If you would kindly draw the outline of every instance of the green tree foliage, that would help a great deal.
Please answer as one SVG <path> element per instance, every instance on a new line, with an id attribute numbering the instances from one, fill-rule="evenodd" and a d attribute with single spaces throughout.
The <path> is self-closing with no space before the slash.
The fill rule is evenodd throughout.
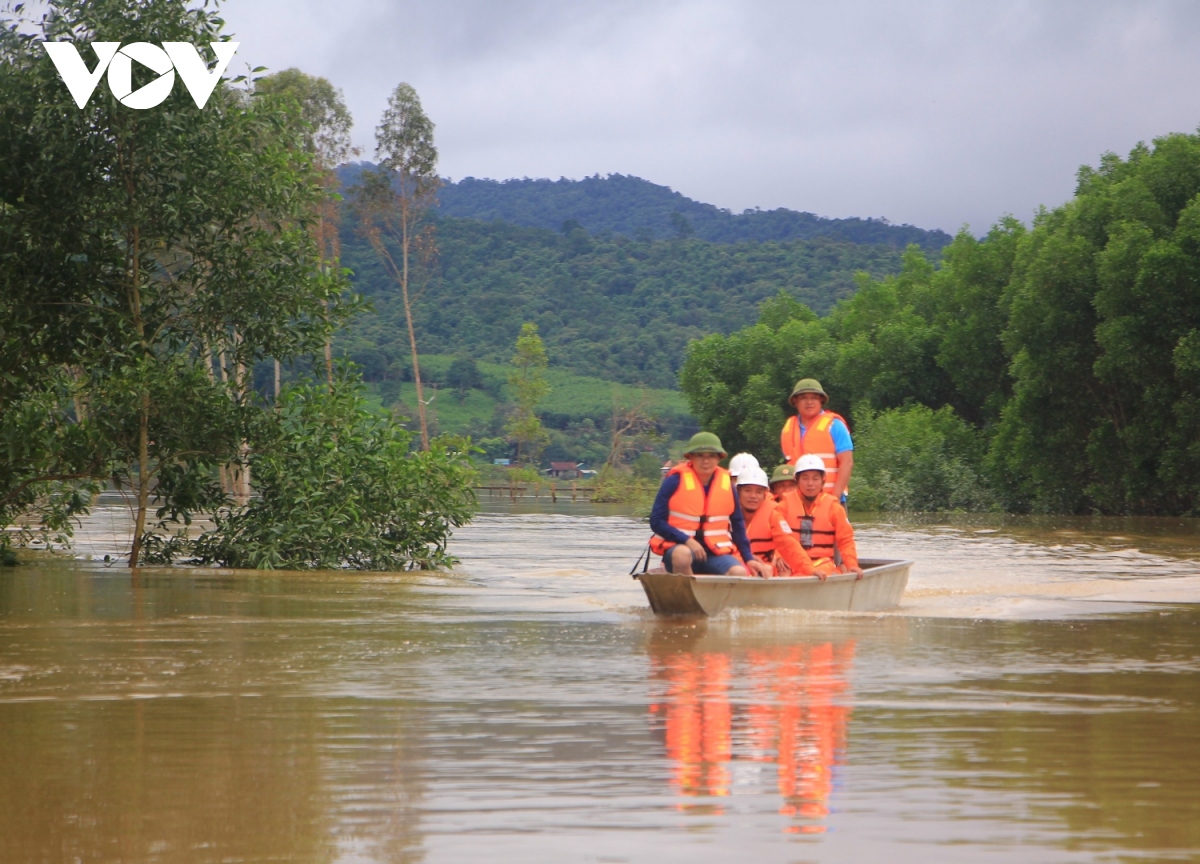
<path id="1" fill-rule="evenodd" d="M 328 193 L 317 201 L 312 226 L 323 267 L 335 271 L 341 253 L 338 226 L 341 214 L 337 201 L 338 180 L 334 169 L 359 151 L 352 146 L 350 134 L 353 121 L 341 90 L 335 87 L 325 78 L 309 75 L 294 67 L 258 79 L 254 83 L 256 95 L 291 101 L 295 109 L 294 116 L 299 125 L 299 134 L 306 150 L 323 173 L 322 180 Z M 325 346 L 326 378 L 331 385 L 333 378 L 332 341 L 327 340 Z M 274 395 L 278 399 L 281 382 L 281 363 L 276 357 Z"/>
<path id="2" fill-rule="evenodd" d="M 296 138 L 289 107 L 269 98 L 251 100 L 227 86 L 218 87 L 202 111 L 180 88 L 157 109 L 128 110 L 101 87 L 81 111 L 38 42 L 71 40 L 87 55 L 91 41 L 180 41 L 202 46 L 223 38 L 216 13 L 179 3 L 132 0 L 51 3 L 39 22 L 6 21 L 0 40 L 0 147 L 6 155 L 0 186 L 0 370 L 6 415 L 13 405 L 21 416 L 58 393 L 60 407 L 42 412 L 43 426 L 30 432 L 19 474 L 7 473 L 0 501 L 18 503 L 43 485 L 71 479 L 86 483 L 109 477 L 132 487 L 138 502 L 130 564 L 136 566 L 148 532 L 147 515 L 152 495 L 163 513 L 178 514 L 213 500 L 212 468 L 239 457 L 239 433 L 252 398 L 248 370 L 265 357 L 290 357 L 310 352 L 345 315 L 342 277 L 319 271 L 306 217 L 324 192 L 310 158 Z M 63 410 L 69 410 L 80 430 L 66 430 Z"/>
<path id="3" fill-rule="evenodd" d="M 1196 375 L 1196 346 L 1200 341 L 1200 136 L 1176 134 L 1157 139 L 1153 148 L 1138 145 L 1125 161 L 1109 153 L 1097 169 L 1081 168 L 1075 200 L 1039 217 L 1026 243 L 1019 249 L 1004 300 L 1010 313 L 1003 340 L 1013 359 L 1014 396 L 1004 413 L 993 455 L 997 469 L 1010 484 L 1010 492 L 1033 509 L 1133 513 L 1186 513 L 1200 509 L 1200 380 Z"/>
<path id="4" fill-rule="evenodd" d="M 714 332 L 727 333 L 754 321 L 758 303 L 783 289 L 819 313 L 827 313 L 836 301 L 854 294 L 858 270 L 880 277 L 901 269 L 900 254 L 888 246 L 865 246 L 822 239 L 763 243 L 721 244 L 694 240 L 636 242 L 625 238 L 589 235 L 580 228 L 555 231 L 443 218 L 437 222 L 438 258 L 431 281 L 412 305 L 423 353 L 464 354 L 492 362 L 505 362 L 524 322 L 536 322 L 552 363 L 584 375 L 660 388 L 673 388 L 688 342 Z M 405 313 L 390 276 L 348 219 L 343 239 L 343 262 L 354 271 L 354 287 L 370 298 L 378 314 L 357 318 L 340 338 L 345 351 L 380 350 L 392 361 L 408 354 Z"/>
<path id="5" fill-rule="evenodd" d="M 482 389 L 485 383 L 482 375 L 475 360 L 468 357 L 455 357 L 451 363 L 444 378 L 444 383 L 455 390 L 460 403 L 464 401 L 469 391 L 473 389 Z"/>
<path id="6" fill-rule="evenodd" d="M 549 437 L 542 425 L 537 413 L 537 406 L 549 392 L 549 385 L 544 374 L 548 364 L 546 352 L 535 323 L 527 323 L 522 326 L 521 333 L 516 342 L 516 350 L 511 362 L 512 368 L 508 380 L 514 399 L 513 413 L 506 427 L 506 431 L 516 447 L 518 463 L 537 465 L 540 461 L 541 453 L 549 442 Z"/>
<path id="7" fill-rule="evenodd" d="M 878 281 L 863 277 L 859 291 L 819 320 L 784 297 L 763 305 L 759 323 L 729 336 L 713 335 L 692 344 L 680 384 L 701 422 L 721 435 L 728 448 L 774 455 L 792 380 L 817 376 L 832 395 L 831 405 L 861 431 L 854 476 L 879 506 L 1003 508 L 1041 512 L 1194 515 L 1200 505 L 1200 135 L 1170 135 L 1134 149 L 1127 160 L 1108 154 L 1097 169 L 1081 168 L 1076 198 L 1060 208 L 1040 213 L 1031 230 L 1004 218 L 980 241 L 963 231 L 945 251 L 936 269 L 915 247 L 905 253 L 902 272 Z"/>
<path id="8" fill-rule="evenodd" d="M 412 451 L 413 436 L 385 417 L 367 409 L 361 382 L 343 372 L 332 389 L 305 382 L 284 389 L 277 412 L 262 412 L 257 420 L 251 465 L 258 496 L 245 506 L 215 514 L 216 530 L 201 536 L 192 549 L 182 545 L 170 551 L 192 553 L 198 562 L 252 568 L 397 570 L 448 566 L 455 560 L 446 552 L 451 530 L 468 522 L 475 508 L 469 441 L 456 438 L 434 438 L 427 450 Z"/>
<path id="9" fill-rule="evenodd" d="M 309 75 L 296 68 L 289 69 L 262 77 L 255 82 L 255 92 L 260 95 L 280 96 L 295 100 L 299 118 L 304 124 L 302 135 L 306 150 L 314 155 L 319 165 L 325 169 L 332 169 L 346 161 L 355 151 L 351 144 L 350 131 L 353 125 L 353 119 L 345 103 L 343 93 L 325 78 Z"/>
<path id="10" fill-rule="evenodd" d="M 856 430 L 856 458 L 852 483 L 855 506 L 862 509 L 889 511 L 975 511 L 995 509 L 998 502 L 981 470 L 986 441 L 983 434 L 969 425 L 948 405 L 935 411 L 919 403 L 878 413 L 860 412 Z"/>

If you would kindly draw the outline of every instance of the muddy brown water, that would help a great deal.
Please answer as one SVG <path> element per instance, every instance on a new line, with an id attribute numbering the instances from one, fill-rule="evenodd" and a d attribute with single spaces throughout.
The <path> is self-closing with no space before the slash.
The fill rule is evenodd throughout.
<path id="1" fill-rule="evenodd" d="M 656 622 L 627 570 L 645 542 L 645 525 L 600 507 L 484 513 L 453 541 L 463 564 L 449 574 L 263 573 L 105 566 L 128 526 L 122 510 L 102 508 L 83 527 L 75 558 L 51 557 L 0 572 L 0 861 L 429 861 L 764 862 L 1200 861 L 1200 526 L 1185 520 L 859 520 L 861 551 L 917 561 L 903 606 L 889 614 L 839 615 L 742 610 L 705 622 Z"/>

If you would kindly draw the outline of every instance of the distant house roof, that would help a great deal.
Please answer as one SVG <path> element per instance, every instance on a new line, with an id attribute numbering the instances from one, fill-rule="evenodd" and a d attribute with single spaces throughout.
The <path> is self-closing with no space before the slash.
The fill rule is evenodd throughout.
<path id="1" fill-rule="evenodd" d="M 553 461 L 550 464 L 551 470 L 556 471 L 568 471 L 577 469 L 582 463 Z"/>

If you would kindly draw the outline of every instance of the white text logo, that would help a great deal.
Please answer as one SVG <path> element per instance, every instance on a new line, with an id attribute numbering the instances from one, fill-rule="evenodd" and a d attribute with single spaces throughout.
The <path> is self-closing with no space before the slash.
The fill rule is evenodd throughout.
<path id="1" fill-rule="evenodd" d="M 98 60 L 94 70 L 89 71 L 74 44 L 69 42 L 42 42 L 44 47 L 78 106 L 84 108 L 106 70 L 110 89 L 121 104 L 134 109 L 147 109 L 159 105 L 171 94 L 177 71 L 198 108 L 203 108 L 239 46 L 238 42 L 209 43 L 218 61 L 211 71 L 193 44 L 178 42 L 164 42 L 161 47 L 148 42 L 135 42 L 122 47 L 120 42 L 93 42 L 91 46 Z M 160 76 L 134 91 L 132 87 L 132 65 L 135 60 Z"/>

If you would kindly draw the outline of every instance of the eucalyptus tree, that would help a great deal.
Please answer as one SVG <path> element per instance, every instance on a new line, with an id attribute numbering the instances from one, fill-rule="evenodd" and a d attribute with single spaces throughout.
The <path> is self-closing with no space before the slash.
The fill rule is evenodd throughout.
<path id="1" fill-rule="evenodd" d="M 210 7 L 194 8 L 174 0 L 64 0 L 49 3 L 37 21 L 6 20 L 0 61 L 0 149 L 7 155 L 0 181 L 0 305 L 9 316 L 0 335 L 0 375 L 10 403 L 59 398 L 55 412 L 44 412 L 47 448 L 26 460 L 20 476 L 3 476 L 0 497 L 60 479 L 110 479 L 131 491 L 136 505 L 130 566 L 138 566 L 146 539 L 159 530 L 146 524 L 153 493 L 160 518 L 188 518 L 191 511 L 220 502 L 213 466 L 246 457 L 239 451 L 254 398 L 247 372 L 262 357 L 290 357 L 320 350 L 332 328 L 355 304 L 344 299 L 344 279 L 324 269 L 309 226 L 316 205 L 325 194 L 318 169 L 278 99 L 251 100 L 225 81 L 201 110 L 180 87 L 157 108 L 132 111 L 102 87 L 79 109 L 39 42 L 70 41 L 86 56 L 90 42 L 184 42 L 202 47 L 222 40 L 223 23 Z M 63 470 L 53 436 L 63 430 L 64 402 L 77 406 L 70 420 L 85 432 L 71 470 Z"/>
<path id="2" fill-rule="evenodd" d="M 323 181 L 330 193 L 319 201 L 314 226 L 318 247 L 326 269 L 337 268 L 340 257 L 339 224 L 340 210 L 334 195 L 338 182 L 334 169 L 359 151 L 352 146 L 350 134 L 353 120 L 341 90 L 322 77 L 310 75 L 296 68 L 291 68 L 260 78 L 254 83 L 257 95 L 284 97 L 295 101 L 301 126 L 301 141 L 323 173 Z M 325 347 L 326 382 L 333 384 L 332 341 L 327 339 Z M 280 394 L 280 362 L 275 360 L 275 397 Z"/>
<path id="3" fill-rule="evenodd" d="M 440 185 L 436 170 L 438 154 L 433 139 L 434 125 L 425 113 L 415 88 L 402 82 L 389 97 L 388 106 L 376 131 L 379 172 L 365 172 L 356 193 L 356 204 L 362 230 L 384 267 L 400 287 L 411 350 L 423 450 L 430 447 L 412 306 L 411 279 L 414 259 L 427 267 L 436 252 L 432 228 L 425 218 Z"/>

